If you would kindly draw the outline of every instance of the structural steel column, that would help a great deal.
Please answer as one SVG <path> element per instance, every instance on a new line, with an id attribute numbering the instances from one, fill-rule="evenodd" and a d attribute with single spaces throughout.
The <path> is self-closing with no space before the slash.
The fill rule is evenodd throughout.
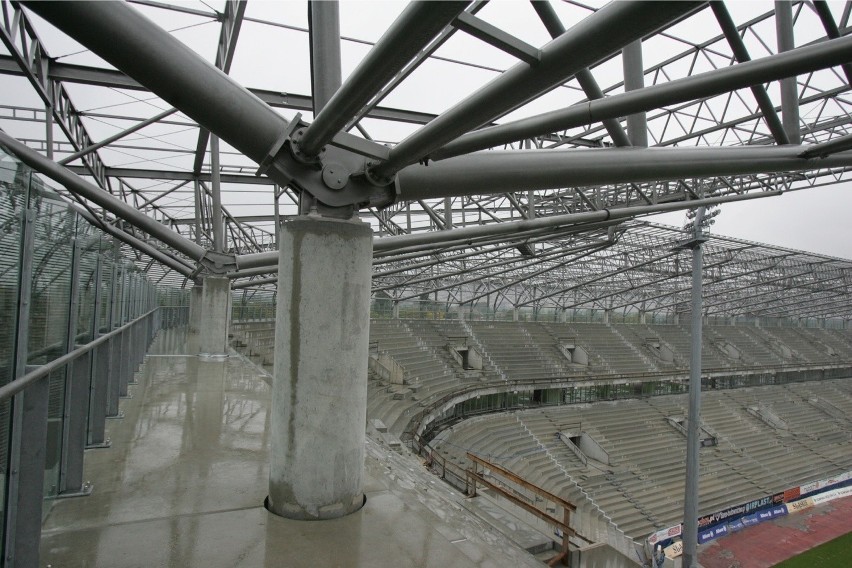
<path id="1" fill-rule="evenodd" d="M 625 92 L 644 89 L 644 72 L 642 52 L 642 40 L 637 40 L 624 47 L 622 54 Z M 627 115 L 627 131 L 630 142 L 633 146 L 642 147 L 648 147 L 647 126 L 647 120 L 644 112 Z"/>
<path id="2" fill-rule="evenodd" d="M 369 225 L 356 220 L 336 220 L 308 216 L 286 220 L 280 228 L 280 253 L 271 426 L 272 433 L 268 509 L 274 513 L 288 518 L 309 520 L 337 518 L 358 510 L 363 505 L 363 479 L 367 386 L 367 367 L 364 356 L 368 352 L 372 246 L 372 232 Z"/>
<path id="3" fill-rule="evenodd" d="M 308 17 L 310 36 L 309 41 L 311 65 L 311 89 L 314 115 L 319 114 L 340 87 L 342 82 L 340 36 L 339 3 L 335 0 L 327 0 L 321 1 L 313 0 L 308 3 Z"/>
<path id="4" fill-rule="evenodd" d="M 215 252 L 224 252 L 225 248 L 225 239 L 224 220 L 221 201 L 220 162 L 219 140 L 217 135 L 211 135 L 210 140 L 211 166 L 211 222 L 213 237 L 213 248 Z"/>
<path id="5" fill-rule="evenodd" d="M 683 538 L 683 568 L 697 568 L 698 508 L 699 449 L 700 419 L 701 372 L 702 326 L 702 282 L 703 252 L 701 243 L 697 242 L 693 245 L 691 335 L 691 349 L 687 435 L 686 478 Z M 701 214 L 694 219 L 696 226 L 700 224 Z"/>
<path id="6" fill-rule="evenodd" d="M 782 122 L 789 141 L 793 144 L 801 144 L 799 121 L 799 108 L 797 84 L 797 80 L 794 76 L 780 80 L 782 115 Z M 792 9 L 792 4 L 789 0 L 783 1 L 776 0 L 775 7 L 777 40 L 779 53 L 795 49 Z"/>
<path id="7" fill-rule="evenodd" d="M 231 299 L 230 280 L 224 277 L 204 277 L 202 296 L 200 305 L 199 326 L 199 354 L 208 357 L 227 357 L 227 344 L 231 310 Z"/>

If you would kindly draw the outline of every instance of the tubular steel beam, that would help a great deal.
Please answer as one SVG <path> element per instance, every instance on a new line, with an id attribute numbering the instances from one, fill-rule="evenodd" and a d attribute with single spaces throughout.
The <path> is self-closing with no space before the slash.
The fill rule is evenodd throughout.
<path id="1" fill-rule="evenodd" d="M 780 195 L 780 192 L 765 192 L 652 205 L 586 212 L 552 216 L 514 222 L 469 227 L 446 231 L 381 238 L 374 241 L 373 250 L 377 253 L 416 245 L 429 244 L 475 238 L 511 235 L 523 232 L 546 228 L 552 230 L 563 226 L 594 223 L 605 221 L 631 218 L 640 215 L 686 209 L 706 204 L 714 204 Z"/>
<path id="2" fill-rule="evenodd" d="M 780 81 L 783 127 L 791 144 L 801 144 L 799 120 L 799 103 L 796 76 L 791 76 Z M 793 23 L 792 4 L 788 1 L 775 0 L 775 6 L 778 53 L 795 50 Z"/>
<path id="3" fill-rule="evenodd" d="M 3 4 L 4 25 L 0 25 L 0 40 L 5 45 L 15 62 L 21 74 L 25 76 L 48 107 L 47 112 L 51 117 L 46 122 L 55 122 L 61 129 L 74 148 L 79 151 L 94 144 L 80 116 L 67 91 L 61 83 L 51 77 L 49 70 L 54 60 L 50 58 L 45 47 L 37 35 L 27 15 L 18 5 L 14 4 L 11 16 L 7 11 L 8 5 Z M 91 152 L 84 155 L 83 164 L 90 174 L 103 189 L 109 190 L 109 183 L 104 172 L 105 166 L 97 152 Z M 52 148 L 48 146 L 48 153 L 52 152 Z"/>
<path id="4" fill-rule="evenodd" d="M 848 150 L 852 150 L 852 134 L 838 137 L 825 142 L 808 147 L 800 156 L 804 158 L 820 158 Z"/>
<path id="5" fill-rule="evenodd" d="M 239 151 L 259 163 L 265 159 L 289 123 L 284 118 L 221 71 L 200 57 L 186 45 L 163 30 L 125 3 L 113 2 L 27 2 L 30 9 L 116 67 L 124 71 L 204 127 L 220 136 Z M 281 186 L 289 183 L 288 175 L 273 169 L 268 175 L 280 177 Z M 292 161 L 284 158 L 284 169 Z"/>
<path id="6" fill-rule="evenodd" d="M 540 51 L 532 46 L 467 12 L 462 12 L 457 17 L 452 25 L 474 37 L 529 64 L 534 65 L 539 63 Z"/>
<path id="7" fill-rule="evenodd" d="M 359 121 L 375 112 L 379 103 L 394 89 L 406 79 L 439 49 L 457 30 L 452 27 L 447 27 L 423 50 L 407 65 L 396 74 L 393 79 L 383 86 L 376 94 L 347 124 L 345 128 L 348 132 L 350 127 L 355 126 L 360 129 Z M 489 0 L 474 0 L 466 11 L 474 15 L 486 5 Z M 424 124 L 429 121 L 419 123 Z"/>
<path id="8" fill-rule="evenodd" d="M 533 7 L 553 39 L 557 38 L 566 31 L 554 9 L 548 0 L 532 0 Z M 593 75 L 587 67 L 576 72 L 576 78 L 588 100 L 603 99 L 604 95 Z M 622 147 L 631 145 L 630 141 L 617 118 L 609 118 L 601 121 L 616 146 Z"/>
<path id="9" fill-rule="evenodd" d="M 433 163 L 428 166 L 418 165 L 407 168 L 398 175 L 398 199 L 409 200 L 461 195 L 501 193 L 515 191 L 601 185 L 613 183 L 675 180 L 701 177 L 799 171 L 822 168 L 843 168 L 852 166 L 852 153 L 838 153 L 818 161 L 800 159 L 801 147 L 748 147 L 698 148 L 658 148 L 642 149 L 624 148 L 536 151 L 495 151 L 478 153 Z"/>
<path id="10" fill-rule="evenodd" d="M 214 135 L 210 137 L 211 173 L 211 221 L 213 237 L 213 250 L 218 253 L 222 253 L 225 249 L 225 230 L 222 203 L 221 200 L 221 191 L 219 137 Z"/>
<path id="11" fill-rule="evenodd" d="M 82 207 L 78 208 L 72 204 L 76 211 L 90 223 L 95 226 L 142 253 L 147 255 L 161 264 L 169 268 L 186 277 L 191 277 L 196 272 L 195 268 L 186 264 L 179 259 L 173 257 L 163 252 L 149 244 L 97 218 L 88 211 Z"/>
<path id="12" fill-rule="evenodd" d="M 147 89 L 137 81 L 121 71 L 65 63 L 53 61 L 47 71 L 49 79 L 69 83 L 108 87 L 138 91 Z M 270 106 L 308 112 L 312 111 L 312 100 L 309 96 L 254 88 L 250 88 L 249 91 Z M 425 124 L 434 119 L 435 114 L 377 106 L 364 113 L 364 117 L 382 120 L 389 120 L 415 124 Z M 21 76 L 27 75 L 11 56 L 0 54 L 0 73 Z M 81 117 L 88 114 L 80 112 Z"/>
<path id="13" fill-rule="evenodd" d="M 710 4 L 716 18 L 732 50 L 735 59 L 740 63 L 750 61 L 750 56 L 733 20 L 723 2 L 711 2 Z M 752 93 L 777 144 L 789 144 L 790 142 L 766 90 L 762 84 L 753 84 L 751 88 Z"/>
<path id="14" fill-rule="evenodd" d="M 241 28 L 247 4 L 246 0 L 228 0 L 225 5 L 215 61 L 216 67 L 222 70 L 225 74 L 229 73 Z M 210 132 L 202 126 L 199 130 L 193 170 L 194 174 L 200 173 L 209 141 Z"/>
<path id="15" fill-rule="evenodd" d="M 0 142 L 24 163 L 64 186 L 68 191 L 89 200 L 191 258 L 198 261 L 205 256 L 207 250 L 165 227 L 155 220 L 142 213 L 133 207 L 85 181 L 76 175 L 21 143 L 0 130 Z"/>
<path id="16" fill-rule="evenodd" d="M 101 141 L 68 156 L 57 162 L 61 165 L 65 165 L 78 158 L 82 157 L 124 137 L 161 120 L 177 112 L 177 109 L 171 108 L 131 127 L 102 140 Z"/>
<path id="17" fill-rule="evenodd" d="M 465 9 L 469 2 L 411 2 L 393 24 L 371 50 L 306 130 L 300 142 L 300 151 L 309 156 L 315 156 L 380 89 L 421 50 L 426 46 Z"/>
<path id="18" fill-rule="evenodd" d="M 641 39 L 626 45 L 622 51 L 624 82 L 624 87 L 626 92 L 644 89 L 644 72 Z M 627 128 L 629 139 L 633 146 L 648 147 L 647 122 L 645 114 L 640 112 L 632 114 L 627 117 Z"/>
<path id="19" fill-rule="evenodd" d="M 429 245 L 435 247 L 448 244 L 472 243 L 474 239 L 524 234 L 534 231 L 552 231 L 572 225 L 595 225 L 601 222 L 622 220 L 642 215 L 687 209 L 703 205 L 709 205 L 782 195 L 782 191 L 763 191 L 740 195 L 718 197 L 645 206 L 628 207 L 552 216 L 520 221 L 469 227 L 445 231 L 437 231 L 419 234 L 410 234 L 374 239 L 373 246 L 374 256 L 408 247 Z M 266 252 L 239 255 L 235 258 L 238 269 L 232 277 L 240 277 L 239 271 L 243 269 L 269 268 L 269 272 L 275 272 L 278 259 L 277 252 Z"/>
<path id="20" fill-rule="evenodd" d="M 479 130 L 466 135 L 430 154 L 430 159 L 439 160 L 528 138 L 649 110 L 711 96 L 845 63 L 852 58 L 852 37 L 846 37 L 799 48 L 795 50 L 652 86 L 648 86 L 641 90 L 615 95 L 508 123 Z"/>
<path id="21" fill-rule="evenodd" d="M 372 170 L 377 178 L 389 178 L 406 166 L 420 161 L 436 149 L 459 136 L 511 111 L 556 87 L 578 71 L 619 50 L 624 46 L 693 11 L 700 6 L 701 2 L 657 2 L 651 5 L 647 2 L 617 2 L 606 6 L 542 48 L 539 64 L 533 65 L 520 62 L 407 138 L 391 150 L 389 159 Z"/>
<path id="22" fill-rule="evenodd" d="M 314 115 L 318 115 L 331 99 L 340 87 L 342 82 L 340 35 L 339 3 L 335 0 L 310 0 L 308 4 L 308 18 L 311 73 L 311 89 Z"/>
<path id="23" fill-rule="evenodd" d="M 836 23 L 827 4 L 824 0 L 814 0 L 813 5 L 822 23 L 828 37 L 834 39 L 841 37 L 840 32 Z M 844 63 L 841 66 L 849 84 L 852 85 L 852 64 Z"/>

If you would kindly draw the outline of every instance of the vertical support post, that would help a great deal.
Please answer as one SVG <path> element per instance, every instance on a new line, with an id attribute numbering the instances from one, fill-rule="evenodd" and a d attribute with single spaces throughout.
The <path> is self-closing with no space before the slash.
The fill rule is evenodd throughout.
<path id="1" fill-rule="evenodd" d="M 118 354 L 117 358 L 119 379 L 119 392 L 120 398 L 130 398 L 128 388 L 128 384 L 130 379 L 132 362 L 130 355 L 129 357 L 131 341 L 129 328 L 121 331 L 117 342 Z"/>
<path id="2" fill-rule="evenodd" d="M 107 418 L 122 418 L 123 416 L 119 410 L 119 403 L 121 383 L 120 338 L 114 337 L 110 337 L 107 341 L 107 346 L 106 351 L 109 369 L 107 375 L 108 379 L 107 400 Z"/>
<path id="3" fill-rule="evenodd" d="M 106 414 L 109 362 L 104 344 L 94 348 L 90 362 L 91 373 L 89 387 L 89 405 L 87 443 L 86 447 L 103 447 L 108 444 L 105 439 L 105 420 Z M 94 308 L 92 317 L 93 341 L 101 336 L 100 327 L 100 322 L 102 314 L 102 292 L 101 281 L 103 274 L 103 255 L 98 254 L 93 284 L 94 288 Z"/>
<path id="4" fill-rule="evenodd" d="M 451 197 L 444 197 L 444 229 L 449 230 L 453 229 L 452 199 Z"/>
<path id="5" fill-rule="evenodd" d="M 277 184 L 273 186 L 273 206 L 274 228 L 274 244 L 276 251 L 278 246 L 278 233 L 280 226 L 281 219 L 280 214 L 280 205 L 279 201 L 280 197 L 284 190 L 279 188 Z"/>
<path id="6" fill-rule="evenodd" d="M 561 563 L 566 566 L 570 565 L 569 550 L 569 534 L 563 530 L 563 533 L 561 551 L 562 559 Z M 563 509 L 563 522 L 566 527 L 570 527 L 570 522 L 571 510 L 565 506 Z"/>
<path id="7" fill-rule="evenodd" d="M 342 82 L 340 40 L 339 4 L 337 1 L 319 1 L 313 0 L 308 3 L 308 19 L 310 38 L 311 86 L 314 116 L 318 114 L 339 89 Z"/>
<path id="8" fill-rule="evenodd" d="M 644 88 L 644 72 L 641 40 L 637 40 L 624 47 L 622 51 L 624 82 L 625 92 Z M 627 134 L 632 145 L 639 147 L 648 147 L 646 114 L 642 112 L 627 116 Z"/>
<path id="9" fill-rule="evenodd" d="M 711 2 L 710 6 L 732 50 L 734 57 L 740 64 L 751 60 L 749 53 L 729 12 L 723 2 Z M 777 144 L 788 144 L 789 140 L 783 125 L 776 112 L 774 105 L 764 87 L 761 83 L 751 87 L 752 93 L 762 113 L 770 131 Z"/>
<path id="10" fill-rule="evenodd" d="M 797 80 L 794 76 L 780 80 L 782 115 L 782 122 L 790 144 L 801 144 L 799 121 L 799 108 Z M 789 1 L 775 0 L 775 16 L 778 47 L 779 53 L 795 49 L 792 10 L 792 3 Z"/>
<path id="11" fill-rule="evenodd" d="M 225 242 L 224 219 L 222 212 L 221 195 L 220 162 L 219 139 L 215 134 L 210 134 L 210 141 L 211 165 L 211 202 L 212 204 L 211 219 L 213 238 L 213 248 L 215 252 L 222 253 L 225 249 Z"/>
<path id="12" fill-rule="evenodd" d="M 91 352 L 74 360 L 67 370 L 66 376 L 70 378 L 70 383 L 66 392 L 66 414 L 63 427 L 64 443 L 60 476 L 59 496 L 68 497 L 91 494 L 91 487 L 84 487 L 83 472 L 83 458 L 87 435 L 86 423 L 89 407 L 89 381 L 91 366 L 92 354 Z"/>
<path id="13" fill-rule="evenodd" d="M 20 393 L 11 400 L 11 427 L 5 512 L 4 566 L 14 566 L 20 556 L 20 566 L 38 565 L 38 547 L 20 548 L 33 536 L 38 543 L 39 537 L 27 532 L 31 527 L 27 488 L 31 489 L 34 481 L 22 475 L 21 467 L 33 456 L 29 453 L 40 447 L 42 453 L 41 476 L 38 480 L 38 489 L 43 492 L 44 458 L 46 439 L 46 413 L 41 428 L 45 429 L 40 445 L 30 448 L 24 447 L 24 429 L 30 425 L 24 418 L 27 404 L 36 400 L 45 380 L 27 390 L 33 393 L 25 400 L 25 392 Z M 26 374 L 27 368 L 30 310 L 32 293 L 35 210 L 29 205 L 29 187 L 27 187 L 27 203 L 21 219 L 21 243 L 19 259 L 18 292 L 13 353 L 13 364 L 14 378 L 19 378 Z M 41 495 L 39 496 L 39 532 L 40 528 Z"/>
<path id="14" fill-rule="evenodd" d="M 44 492 L 49 390 L 49 376 L 45 376 L 14 397 L 13 402 L 13 413 L 12 450 L 15 454 L 10 463 L 10 487 L 13 483 L 16 489 L 14 498 L 10 495 L 7 502 L 14 519 L 10 522 L 7 511 L 6 566 L 38 566 Z M 24 374 L 38 368 L 37 366 L 26 366 Z"/>
<path id="15" fill-rule="evenodd" d="M 280 230 L 278 299 L 275 338 L 275 367 L 272 385 L 271 446 L 268 508 L 271 512 L 292 519 L 327 519 L 341 517 L 359 509 L 363 503 L 364 450 L 367 391 L 367 366 L 363 363 L 369 340 L 370 290 L 372 247 L 372 231 L 369 225 L 356 220 L 341 220 L 307 216 L 285 221 Z"/>
<path id="16" fill-rule="evenodd" d="M 52 104 L 47 104 L 45 110 L 45 138 L 46 150 L 45 154 L 49 160 L 54 160 L 54 120 Z M 48 85 L 47 89 L 52 99 L 53 91 L 52 81 L 48 81 Z"/>
<path id="17" fill-rule="evenodd" d="M 85 425 L 88 412 L 88 393 L 89 387 L 90 353 L 67 365 L 65 376 L 65 396 L 62 421 L 62 447 L 60 461 L 59 494 L 78 493 L 82 488 L 83 451 L 86 432 Z M 82 248 L 78 238 L 72 238 L 71 287 L 66 336 L 66 353 L 75 349 L 76 345 L 80 287 L 79 282 Z"/>
<path id="18" fill-rule="evenodd" d="M 108 341 L 95 348 L 93 355 L 94 357 L 92 380 L 90 390 L 90 405 L 88 439 L 87 448 L 110 447 L 110 442 L 105 436 L 105 421 L 108 410 L 108 391 L 110 383 L 109 377 L 110 369 L 110 349 Z"/>
<path id="19" fill-rule="evenodd" d="M 195 242 L 200 245 L 202 244 L 202 212 L 201 205 L 202 195 L 199 179 L 194 179 L 194 202 L 195 216 L 194 220 L 195 232 Z"/>
<path id="20" fill-rule="evenodd" d="M 697 568 L 698 498 L 700 405 L 701 401 L 701 360 L 702 338 L 702 284 L 703 252 L 701 242 L 696 242 L 692 249 L 692 282 L 691 349 L 689 388 L 689 400 L 687 434 L 686 489 L 684 500 L 683 561 L 683 568 Z M 701 212 L 695 218 L 696 227 L 700 226 Z"/>

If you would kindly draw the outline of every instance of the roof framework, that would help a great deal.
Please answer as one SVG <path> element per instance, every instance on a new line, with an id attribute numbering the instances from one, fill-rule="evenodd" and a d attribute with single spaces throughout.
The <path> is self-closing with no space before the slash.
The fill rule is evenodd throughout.
<path id="1" fill-rule="evenodd" d="M 776 14 L 772 3 L 616 3 L 598 8 L 575 2 L 413 4 L 404 8 L 383 6 L 388 30 L 379 38 L 374 27 L 340 31 L 345 21 L 329 2 L 280 8 L 247 2 L 172 4 L 142 0 L 126 5 L 13 3 L 3 0 L 0 55 L 2 141 L 118 232 L 146 266 L 158 250 L 175 260 L 158 278 L 197 278 L 207 273 L 227 273 L 238 286 L 273 286 L 276 260 L 274 230 L 276 218 L 314 209 L 328 216 L 358 215 L 375 229 L 374 293 L 401 301 L 427 296 L 469 305 L 680 312 L 688 301 L 688 261 L 674 247 L 680 231 L 631 219 L 654 212 L 685 209 L 706 203 L 759 198 L 846 181 L 852 166 L 849 87 L 852 76 L 852 38 L 848 37 L 850 4 L 792 2 L 789 14 Z M 714 236 L 707 244 L 705 306 L 708 315 L 849 318 L 852 262 Z M 272 73 L 270 40 L 290 63 Z M 344 169 L 343 182 L 323 175 L 332 166 Z"/>

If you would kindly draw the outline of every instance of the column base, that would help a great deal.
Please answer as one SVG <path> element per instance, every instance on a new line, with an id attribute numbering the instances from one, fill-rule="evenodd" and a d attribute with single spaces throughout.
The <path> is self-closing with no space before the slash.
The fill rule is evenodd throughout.
<path id="1" fill-rule="evenodd" d="M 344 503 L 337 503 L 319 507 L 314 511 L 309 511 L 300 505 L 278 504 L 273 508 L 270 504 L 268 495 L 264 501 L 264 507 L 271 513 L 281 517 L 293 520 L 316 521 L 336 519 L 359 511 L 366 504 L 367 500 L 366 495 L 361 495 L 352 499 L 348 505 Z"/>

